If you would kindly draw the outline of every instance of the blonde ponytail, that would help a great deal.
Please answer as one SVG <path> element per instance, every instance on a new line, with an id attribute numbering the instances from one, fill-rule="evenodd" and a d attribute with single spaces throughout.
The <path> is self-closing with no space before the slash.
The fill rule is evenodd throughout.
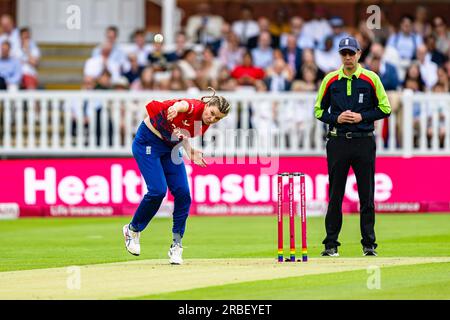
<path id="1" fill-rule="evenodd" d="M 208 87 L 208 89 L 213 91 L 213 94 L 209 96 L 204 96 L 200 99 L 208 105 L 213 105 L 218 107 L 219 111 L 225 115 L 226 115 L 230 112 L 231 107 L 230 103 L 222 96 L 216 96 L 216 91 L 213 87 Z M 205 99 L 209 99 L 206 102 Z"/>

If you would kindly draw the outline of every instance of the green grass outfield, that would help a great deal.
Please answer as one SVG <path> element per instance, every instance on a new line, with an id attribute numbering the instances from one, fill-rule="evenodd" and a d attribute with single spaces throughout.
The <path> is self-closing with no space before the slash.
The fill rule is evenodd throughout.
<path id="1" fill-rule="evenodd" d="M 280 265 L 276 263 L 276 217 L 190 217 L 183 242 L 185 265 L 171 266 L 167 264 L 167 251 L 171 241 L 171 219 L 163 218 L 154 219 L 141 237 L 141 256 L 135 257 L 125 252 L 121 228 L 130 218 L 33 218 L 10 221 L 0 221 L 0 281 L 0 299 L 17 298 L 108 298 L 135 299 L 139 298 L 160 299 L 450 299 L 450 214 L 390 215 L 377 215 L 376 229 L 379 257 L 362 258 L 358 215 L 345 216 L 341 237 L 340 258 L 320 258 L 321 242 L 324 236 L 324 218 L 308 218 L 308 252 L 312 262 Z M 47 288 L 46 295 L 39 295 L 47 281 L 54 281 L 55 293 L 67 275 L 67 266 L 83 266 L 86 276 L 82 286 L 89 287 L 89 270 L 103 267 L 105 278 L 103 282 L 101 272 L 97 272 L 94 281 L 98 281 L 95 292 L 98 296 L 83 295 L 81 290 L 76 294 L 63 288 L 55 295 Z M 122 292 L 112 295 L 103 295 L 101 283 L 108 283 L 104 290 L 109 294 L 115 289 L 108 277 L 114 278 L 115 268 L 119 268 L 116 281 L 143 281 L 159 274 L 168 276 L 167 286 L 142 288 L 138 291 Z M 370 274 L 367 267 L 379 266 L 380 283 L 379 289 L 369 289 L 367 285 Z M 179 288 L 169 279 L 185 272 L 184 277 L 176 280 L 191 279 L 193 285 Z M 205 272 L 205 281 L 209 269 L 211 273 L 210 285 L 193 278 L 200 272 Z M 16 283 L 17 291 L 5 284 L 8 279 L 24 279 Z M 148 277 L 135 279 L 138 272 L 149 272 Z M 300 247 L 299 224 L 297 224 L 297 246 Z M 285 230 L 285 247 L 288 247 L 287 234 L 287 220 Z M 251 273 L 253 269 L 262 273 L 260 277 Z M 217 264 L 207 262 L 211 259 L 217 259 Z M 428 257 L 441 257 L 432 261 Z"/>

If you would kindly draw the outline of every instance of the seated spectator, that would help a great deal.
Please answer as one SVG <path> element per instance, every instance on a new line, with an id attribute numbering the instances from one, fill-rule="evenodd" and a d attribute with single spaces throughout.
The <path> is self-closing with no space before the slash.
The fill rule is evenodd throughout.
<path id="1" fill-rule="evenodd" d="M 318 90 L 318 85 L 316 77 L 316 73 L 317 69 L 310 65 L 306 65 L 301 67 L 299 74 L 299 79 L 301 80 L 297 80 L 292 83 L 291 89 L 292 91 L 301 92 L 313 92 Z"/>
<path id="2" fill-rule="evenodd" d="M 225 22 L 222 25 L 220 37 L 214 42 L 208 46 L 213 47 L 213 51 L 216 57 L 220 55 L 220 51 L 222 47 L 226 46 L 227 40 L 228 39 L 231 32 L 231 26 L 229 23 Z M 238 40 L 237 39 L 239 45 L 239 38 Z"/>
<path id="3" fill-rule="evenodd" d="M 438 16 L 433 19 L 433 32 L 436 38 L 436 49 L 443 54 L 449 56 L 450 54 L 450 31 L 448 31 L 447 23 L 443 16 Z"/>
<path id="4" fill-rule="evenodd" d="M 185 79 L 182 73 L 182 69 L 177 65 L 173 65 L 169 79 L 161 83 L 161 90 L 178 91 L 185 91 L 189 89 L 189 84 Z"/>
<path id="5" fill-rule="evenodd" d="M 283 57 L 290 67 L 294 72 L 295 79 L 299 79 L 299 71 L 301 67 L 302 61 L 302 53 L 303 55 L 302 49 L 298 47 L 298 42 L 296 37 L 293 33 L 286 36 L 286 47 L 282 48 Z"/>
<path id="6" fill-rule="evenodd" d="M 18 28 L 15 27 L 14 24 L 13 20 L 11 16 L 7 14 L 5 14 L 0 17 L 0 30 L 1 28 L 2 32 L 0 35 L 0 44 L 5 41 L 8 41 L 10 45 L 10 49 L 12 54 L 14 55 L 16 51 L 20 50 L 20 34 Z"/>
<path id="7" fill-rule="evenodd" d="M 293 70 L 289 64 L 287 64 L 284 58 L 282 51 L 279 49 L 275 49 L 274 52 L 273 57 L 273 61 L 280 60 L 283 62 L 283 68 L 282 72 L 285 77 L 291 82 L 294 78 L 295 74 L 295 70 Z M 271 76 L 274 72 L 274 63 L 273 63 L 265 70 L 266 74 L 266 77 Z"/>
<path id="8" fill-rule="evenodd" d="M 140 67 L 143 68 L 147 65 L 148 61 L 148 55 L 152 52 L 152 48 L 150 44 L 146 44 L 146 31 L 143 29 L 137 29 L 133 34 L 133 40 L 134 42 L 131 47 L 128 54 L 128 59 L 130 56 L 130 54 L 132 54 L 137 58 L 137 62 Z"/>
<path id="9" fill-rule="evenodd" d="M 272 66 L 271 65 L 270 71 L 264 79 L 265 84 L 270 92 L 280 92 L 289 91 L 291 86 L 291 81 L 292 79 L 290 74 L 286 74 L 285 68 L 287 64 L 281 59 L 275 59 Z"/>
<path id="10" fill-rule="evenodd" d="M 253 17 L 253 11 L 251 7 L 244 4 L 241 8 L 240 15 L 241 19 L 233 22 L 232 26 L 232 30 L 239 38 L 240 46 L 246 47 L 250 38 L 257 36 L 260 32 L 258 24 Z"/>
<path id="11" fill-rule="evenodd" d="M 378 43 L 374 43 L 371 48 L 370 54 L 368 57 L 367 68 L 372 71 L 379 75 L 381 81 L 386 91 L 397 90 L 399 83 L 399 79 L 396 68 L 391 64 L 383 59 L 384 53 L 384 49 L 382 45 Z"/>
<path id="12" fill-rule="evenodd" d="M 198 73 L 197 81 L 200 89 L 202 90 L 206 90 L 210 87 L 216 88 L 218 85 L 217 80 L 219 73 L 220 69 L 222 65 L 219 59 L 215 58 L 213 51 L 211 47 L 206 47 L 203 52 L 203 57 Z"/>
<path id="13" fill-rule="evenodd" d="M 305 33 L 303 28 L 304 24 L 304 20 L 298 16 L 293 16 L 290 21 L 290 33 L 283 33 L 280 37 L 280 47 L 283 49 L 288 46 L 288 39 L 291 35 L 295 37 L 296 45 L 299 49 L 310 48 L 314 48 L 314 40 Z"/>
<path id="14" fill-rule="evenodd" d="M 31 34 L 29 28 L 20 28 L 21 47 L 16 56 L 21 62 L 22 66 L 22 87 L 26 89 L 33 90 L 38 89 L 38 74 L 36 69 L 39 63 L 40 57 L 40 51 L 38 47 L 35 42 L 31 38 Z"/>
<path id="15" fill-rule="evenodd" d="M 22 67 L 20 62 L 21 61 L 11 55 L 11 44 L 7 41 L 3 41 L 0 46 L 1 46 L 0 59 L 0 77 L 2 77 L 6 83 L 8 90 L 19 90 L 22 78 Z"/>
<path id="16" fill-rule="evenodd" d="M 418 5 L 416 8 L 415 13 L 415 17 L 413 25 L 413 29 L 415 33 L 419 35 L 423 38 L 431 34 L 432 30 L 431 25 L 429 22 L 428 17 L 428 11 L 427 7 L 422 5 Z"/>
<path id="17" fill-rule="evenodd" d="M 315 57 L 315 62 L 321 71 L 326 74 L 337 69 L 341 66 L 341 59 L 339 55 L 338 51 L 333 49 L 333 40 L 331 36 L 328 36 L 325 41 L 324 50 L 316 49 L 314 53 Z"/>
<path id="18" fill-rule="evenodd" d="M 134 91 L 157 90 L 158 86 L 155 81 L 154 76 L 154 72 L 153 67 L 149 66 L 143 69 L 139 78 L 134 80 L 130 87 L 131 90 Z"/>
<path id="19" fill-rule="evenodd" d="M 253 86 L 257 80 L 261 80 L 264 78 L 265 74 L 263 69 L 256 66 L 253 63 L 252 55 L 248 51 L 244 55 L 242 65 L 237 66 L 231 73 L 231 77 L 237 80 L 238 84 L 242 86 Z"/>
<path id="20" fill-rule="evenodd" d="M 436 40 L 435 36 L 432 34 L 425 37 L 425 44 L 429 53 L 431 54 L 431 61 L 437 64 L 439 67 L 443 65 L 448 60 L 448 56 L 445 55 L 438 51 L 436 47 Z"/>
<path id="21" fill-rule="evenodd" d="M 271 44 L 272 48 L 276 48 L 279 47 L 279 37 L 275 35 L 274 35 L 270 32 L 269 27 L 270 23 L 268 18 L 263 16 L 260 16 L 257 21 L 259 29 L 259 31 L 256 35 L 249 38 L 247 44 L 247 50 L 251 50 L 257 47 L 258 43 L 258 39 L 261 32 L 269 32 L 271 36 Z"/>
<path id="22" fill-rule="evenodd" d="M 181 59 L 187 49 L 186 38 L 186 36 L 184 32 L 178 32 L 175 38 L 175 47 L 174 51 L 166 53 L 167 60 L 170 62 L 175 62 Z"/>
<path id="23" fill-rule="evenodd" d="M 342 39 L 349 36 L 347 32 L 344 31 L 344 22 L 342 18 L 337 16 L 335 16 L 330 19 L 329 23 L 332 29 L 332 33 L 331 36 L 333 40 L 333 50 L 338 51 L 339 47 L 339 44 Z"/>
<path id="24" fill-rule="evenodd" d="M 105 42 L 101 48 L 100 54 L 94 56 L 90 58 L 85 62 L 84 69 L 84 76 L 89 77 L 98 78 L 106 68 L 111 75 L 114 80 L 119 77 L 121 73 L 120 70 L 121 70 L 120 66 L 117 62 L 112 56 L 112 44 L 109 42 Z"/>
<path id="25" fill-rule="evenodd" d="M 315 62 L 314 50 L 310 49 L 304 49 L 302 55 L 302 68 L 305 67 L 309 67 L 315 71 L 316 76 L 315 80 L 316 82 L 320 82 L 320 80 L 324 78 L 325 74 L 320 70 Z"/>
<path id="26" fill-rule="evenodd" d="M 259 36 L 258 42 L 258 46 L 251 51 L 252 58 L 255 66 L 260 68 L 265 69 L 270 66 L 273 60 L 273 50 L 271 47 L 271 37 L 270 33 L 266 32 L 262 32 Z"/>
<path id="27" fill-rule="evenodd" d="M 449 81 L 450 83 L 450 80 L 448 76 L 447 75 L 445 68 L 441 67 L 439 67 L 438 70 L 438 78 L 437 85 L 441 85 L 443 87 L 445 92 L 449 92 L 450 88 Z"/>
<path id="28" fill-rule="evenodd" d="M 178 61 L 177 65 L 179 66 L 182 71 L 183 78 L 188 82 L 189 87 L 197 87 L 196 82 L 198 74 L 199 66 L 198 60 L 197 59 L 197 55 L 195 51 L 191 49 L 187 49 L 189 50 L 186 50 L 184 55 L 182 59 Z"/>
<path id="29" fill-rule="evenodd" d="M 405 79 L 403 85 L 404 89 L 406 86 L 407 81 L 410 81 L 410 86 L 415 87 L 411 89 L 415 89 L 417 85 L 417 87 L 416 91 L 424 91 L 425 87 L 425 84 L 422 78 L 419 64 L 415 62 L 413 62 L 408 68 L 406 72 Z M 414 82 L 414 84 L 411 83 Z"/>
<path id="30" fill-rule="evenodd" d="M 314 41 L 315 48 L 318 48 L 319 44 L 323 43 L 324 38 L 332 33 L 331 25 L 330 27 L 329 22 L 327 18 L 327 13 L 325 8 L 321 6 L 316 6 L 313 12 L 313 18 L 304 24 L 303 30 L 306 35 Z"/>
<path id="31" fill-rule="evenodd" d="M 117 26 L 109 26 L 105 32 L 105 39 L 104 43 L 108 43 L 110 45 L 111 49 L 110 55 L 110 59 L 119 66 L 119 73 L 128 71 L 129 66 L 127 58 L 125 52 L 122 50 L 117 42 L 118 34 L 119 32 Z M 97 57 L 102 55 L 103 47 L 103 43 L 94 48 L 92 53 L 92 57 Z"/>
<path id="32" fill-rule="evenodd" d="M 245 52 L 244 48 L 239 46 L 239 39 L 235 33 L 230 32 L 225 42 L 219 50 L 219 58 L 222 64 L 227 66 L 228 70 L 232 70 L 238 65 L 242 64 L 243 56 Z"/>
<path id="33" fill-rule="evenodd" d="M 422 45 L 417 48 L 417 52 L 416 54 L 420 69 L 421 76 L 424 81 L 426 89 L 431 90 L 437 82 L 437 73 L 438 67 L 435 63 L 431 61 L 431 54 L 429 54 L 425 45 Z"/>
<path id="34" fill-rule="evenodd" d="M 142 71 L 145 67 L 146 66 L 139 65 L 138 58 L 135 53 L 132 53 L 128 55 L 128 59 L 130 64 L 130 69 L 126 72 L 121 75 L 125 76 L 129 83 L 131 83 L 138 78 L 139 78 Z"/>
<path id="35" fill-rule="evenodd" d="M 405 14 L 401 19 L 400 24 L 400 31 L 390 36 L 387 43 L 387 46 L 393 47 L 397 50 L 399 54 L 401 59 L 409 61 L 416 59 L 416 52 L 417 48 L 421 45 L 423 41 L 421 36 L 415 33 L 413 29 L 413 18 Z"/>
<path id="36" fill-rule="evenodd" d="M 212 44 L 220 38 L 220 33 L 222 26 L 223 22 L 223 18 L 218 15 L 213 15 L 211 12 L 211 8 L 210 4 L 203 2 L 198 5 L 197 10 L 197 14 L 190 16 L 187 21 L 186 28 L 186 33 L 189 42 L 194 43 L 198 43 L 206 45 Z"/>

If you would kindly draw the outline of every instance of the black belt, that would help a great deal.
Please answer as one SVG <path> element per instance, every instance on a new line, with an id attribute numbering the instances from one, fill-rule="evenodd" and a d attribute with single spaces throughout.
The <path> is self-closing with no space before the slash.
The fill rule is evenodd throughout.
<path id="1" fill-rule="evenodd" d="M 371 132 L 336 132 L 328 132 L 327 136 L 328 138 L 335 137 L 344 137 L 348 139 L 356 138 L 373 137 L 375 133 Z"/>

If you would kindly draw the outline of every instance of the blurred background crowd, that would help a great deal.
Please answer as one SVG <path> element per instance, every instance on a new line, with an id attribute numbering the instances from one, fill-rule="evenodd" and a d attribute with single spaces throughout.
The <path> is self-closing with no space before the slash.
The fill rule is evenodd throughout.
<path id="1" fill-rule="evenodd" d="M 377 73 L 389 94 L 394 113 L 399 107 L 400 101 L 399 93 L 403 91 L 448 93 L 450 74 L 450 32 L 446 15 L 430 16 L 425 5 L 417 6 L 414 15 L 404 15 L 397 21 L 390 21 L 381 9 L 380 28 L 370 29 L 364 20 L 355 29 L 346 26 L 342 17 L 333 15 L 320 5 L 315 8 L 311 19 L 305 21 L 300 15 L 281 9 L 277 12 L 275 19 L 255 15 L 251 7 L 244 4 L 240 9 L 240 20 L 226 21 L 222 16 L 211 14 L 211 6 L 206 3 L 199 3 L 196 13 L 187 17 L 186 23 L 176 35 L 174 46 L 167 47 L 164 42 L 154 42 L 154 33 L 139 28 L 129 35 L 129 43 L 118 43 L 119 29 L 113 25 L 109 26 L 84 64 L 81 88 L 85 90 L 124 90 L 139 91 L 146 90 L 195 92 L 213 87 L 221 91 L 250 90 L 260 92 L 315 92 L 326 73 L 340 68 L 341 62 L 337 49 L 340 39 L 350 34 L 358 40 L 362 48 L 361 65 Z M 0 65 L 0 89 L 15 90 L 39 89 L 39 63 L 42 53 L 33 39 L 31 29 L 24 27 L 18 29 L 10 15 L 2 15 L 0 23 L 1 28 L 0 39 L 1 50 Z M 418 107 L 414 114 L 418 123 L 420 111 Z M 440 134 L 442 146 L 444 137 L 444 128 Z M 387 139 L 387 123 L 383 135 Z"/>
<path id="2" fill-rule="evenodd" d="M 350 33 L 358 39 L 362 47 L 361 65 L 379 74 L 386 90 L 409 89 L 416 91 L 448 92 L 450 72 L 450 32 L 445 16 L 429 16 L 426 6 L 417 6 L 414 16 L 405 15 L 398 21 L 389 21 L 381 10 L 381 28 L 370 30 L 363 20 L 355 31 L 350 32 L 341 17 L 330 15 L 323 6 L 314 10 L 313 18 L 307 21 L 293 13 L 280 11 L 278 20 L 271 20 L 264 16 L 255 17 L 250 6 L 242 5 L 239 20 L 226 22 L 221 16 L 213 15 L 209 3 L 200 3 L 197 14 L 188 17 L 186 25 L 176 34 L 175 47 L 166 48 L 164 43 L 153 42 L 153 34 L 143 29 L 136 30 L 130 37 L 130 43 L 117 43 L 119 29 L 112 25 L 105 30 L 105 36 L 93 50 L 92 55 L 84 64 L 83 88 L 145 90 L 204 90 L 209 86 L 225 91 L 238 89 L 242 87 L 252 87 L 260 91 L 280 92 L 285 91 L 315 91 L 324 75 L 340 67 L 340 58 L 336 48 L 340 40 Z M 16 28 L 11 16 L 3 15 L 0 22 L 1 32 L 0 87 L 16 89 L 39 89 L 39 62 L 41 55 L 38 45 L 32 40 L 32 32 L 26 27 Z"/>

